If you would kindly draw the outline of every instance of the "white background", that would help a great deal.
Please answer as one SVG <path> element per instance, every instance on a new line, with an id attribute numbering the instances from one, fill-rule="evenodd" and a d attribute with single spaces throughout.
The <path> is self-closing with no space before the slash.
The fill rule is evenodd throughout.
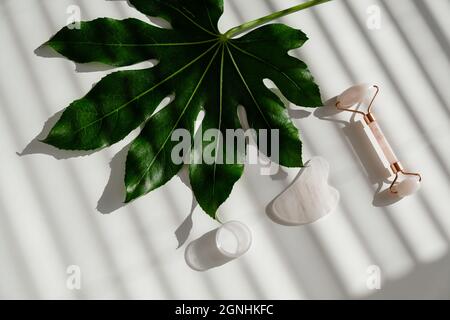
<path id="1" fill-rule="evenodd" d="M 377 83 L 382 89 L 375 111 L 391 143 L 407 168 L 420 171 L 425 179 L 419 194 L 387 206 L 375 198 L 377 177 L 367 159 L 363 144 L 344 128 L 349 118 L 347 114 L 332 115 L 329 120 L 321 120 L 309 110 L 291 111 L 303 137 L 305 160 L 317 154 L 325 157 L 331 164 L 330 182 L 341 192 L 341 204 L 333 214 L 312 225 L 304 227 L 286 227 L 274 224 L 266 215 L 265 207 L 297 174 L 299 170 L 289 170 L 284 180 L 260 176 L 258 168 L 250 166 L 219 213 L 223 221 L 240 220 L 251 228 L 254 238 L 252 249 L 240 259 L 203 273 L 191 270 L 184 261 L 184 249 L 188 243 L 219 225 L 196 207 L 192 217 L 193 227 L 186 242 L 178 250 L 177 229 L 179 238 L 189 230 L 189 220 L 183 224 L 191 211 L 192 193 L 177 176 L 164 187 L 110 214 L 102 214 L 96 209 L 99 198 L 104 211 L 122 200 L 120 185 L 124 151 L 113 162 L 113 176 L 104 195 L 111 172 L 110 163 L 114 156 L 128 144 L 132 137 L 110 148 L 87 157 L 76 157 L 34 144 L 30 146 L 31 155 L 18 155 L 42 130 L 45 122 L 72 101 L 84 95 L 96 81 L 111 71 L 93 66 L 76 66 L 63 58 L 47 58 L 34 54 L 35 50 L 66 23 L 68 5 L 80 5 L 83 21 L 102 16 L 120 18 L 132 16 L 148 21 L 124 1 L 1 0 L 0 10 L 0 298 L 173 298 L 177 299 L 234 298 L 304 299 L 319 298 L 448 298 L 450 294 L 450 215 L 449 160 L 450 156 L 449 97 L 449 22 L 450 4 L 447 0 L 353 1 L 335 1 L 281 20 L 306 32 L 310 39 L 296 54 L 307 62 L 321 87 L 324 100 L 331 98 L 352 84 L 362 82 Z M 241 23 L 296 4 L 296 0 L 225 0 L 225 14 L 220 24 L 223 31 Z M 69 265 L 79 265 L 82 272 L 82 290 L 68 291 L 66 270 Z M 366 283 L 370 265 L 381 267 L 382 290 L 368 290 Z M 381 30 L 369 30 L 366 25 L 369 5 L 378 5 L 381 11 Z"/>

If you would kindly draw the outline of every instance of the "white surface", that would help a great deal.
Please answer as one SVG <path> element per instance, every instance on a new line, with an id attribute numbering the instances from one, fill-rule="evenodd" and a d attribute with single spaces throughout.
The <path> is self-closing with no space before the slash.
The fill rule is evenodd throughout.
<path id="1" fill-rule="evenodd" d="M 179 250 L 175 232 L 189 214 L 192 200 L 190 190 L 176 177 L 164 187 L 109 215 L 102 215 L 95 209 L 109 178 L 111 158 L 132 139 L 90 156 L 58 160 L 47 154 L 17 156 L 40 131 L 45 121 L 84 93 L 108 71 L 75 73 L 74 64 L 64 59 L 39 57 L 32 52 L 67 22 L 67 5 L 79 3 L 84 21 L 103 16 L 120 18 L 131 16 L 147 19 L 122 1 L 62 0 L 2 0 L 0 6 L 0 111 L 0 298 L 175 298 L 186 299 L 209 298 L 409 298 L 448 298 L 450 294 L 449 241 L 450 237 L 449 164 L 450 155 L 449 96 L 449 21 L 450 3 L 446 0 L 424 1 L 417 0 L 379 1 L 370 0 L 336 1 L 282 20 L 305 31 L 311 39 L 297 52 L 308 64 L 321 87 L 324 99 L 332 98 L 354 83 L 377 83 L 382 89 L 375 111 L 387 137 L 407 169 L 421 172 L 424 178 L 422 188 L 417 194 L 385 207 L 382 200 L 373 198 L 377 179 L 360 150 L 364 147 L 344 122 L 322 120 L 302 110 L 292 110 L 303 137 L 305 160 L 317 154 L 329 160 L 331 167 L 331 184 L 341 192 L 340 206 L 335 213 L 311 226 L 290 228 L 274 224 L 265 214 L 265 207 L 297 174 L 298 170 L 289 170 L 286 179 L 276 180 L 259 175 L 259 168 L 247 167 L 244 177 L 237 184 L 231 197 L 220 210 L 221 221 L 240 220 L 251 228 L 254 237 L 253 246 L 245 256 L 223 266 L 201 273 L 192 270 L 185 264 L 184 251 L 186 244 L 218 226 L 197 207 L 192 217 L 193 229 L 187 241 Z M 221 24 L 223 30 L 243 22 L 295 4 L 298 0 L 226 0 L 226 12 Z M 81 266 L 82 289 L 74 292 L 66 288 L 67 269 L 71 265 Z M 381 6 L 381 30 L 370 30 L 366 27 L 367 9 L 372 4 Z M 372 265 L 380 266 L 382 281 L 381 290 L 369 290 L 366 285 Z M 347 114 L 332 117 L 348 121 Z M 120 173 L 116 173 L 113 178 L 120 182 Z M 112 192 L 109 199 L 119 199 Z"/>

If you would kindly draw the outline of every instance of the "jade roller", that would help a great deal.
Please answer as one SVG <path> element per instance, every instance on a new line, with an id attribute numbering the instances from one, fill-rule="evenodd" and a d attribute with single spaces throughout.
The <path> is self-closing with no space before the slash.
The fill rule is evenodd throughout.
<path id="1" fill-rule="evenodd" d="M 365 122 L 370 129 L 384 156 L 390 165 L 390 169 L 395 177 L 389 188 L 390 192 L 399 196 L 400 197 L 404 197 L 412 194 L 419 190 L 422 178 L 420 174 L 405 171 L 398 159 L 380 127 L 372 111 L 374 101 L 380 90 L 376 85 L 372 86 L 365 84 L 360 84 L 352 87 L 343 92 L 337 99 L 336 106 L 337 109 L 356 113 L 362 115 Z M 372 88 L 376 90 L 370 102 L 367 113 L 358 110 L 350 109 L 351 107 L 362 103 Z M 403 180 L 399 182 L 400 175 L 404 176 Z"/>

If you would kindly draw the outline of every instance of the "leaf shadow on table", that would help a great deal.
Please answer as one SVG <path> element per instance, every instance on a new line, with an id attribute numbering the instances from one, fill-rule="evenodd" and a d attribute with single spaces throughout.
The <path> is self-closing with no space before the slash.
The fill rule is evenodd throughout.
<path id="1" fill-rule="evenodd" d="M 125 164 L 130 144 L 127 145 L 113 157 L 109 165 L 110 167 L 110 176 L 101 196 L 98 201 L 96 209 L 103 214 L 110 214 L 118 210 L 126 205 L 124 202 L 125 196 L 125 186 L 124 182 L 125 176 Z"/>
<path id="2" fill-rule="evenodd" d="M 166 20 L 162 18 L 158 17 L 146 16 L 149 21 L 157 26 L 161 28 L 171 29 L 172 27 L 170 23 Z M 119 2 L 126 3 L 127 6 L 135 10 L 136 10 L 132 4 L 127 0 L 105 0 L 108 2 Z"/>
<path id="3" fill-rule="evenodd" d="M 178 174 L 178 178 L 179 177 L 183 184 L 191 190 L 192 198 L 191 206 L 190 211 L 187 217 L 177 229 L 175 232 L 176 237 L 179 243 L 177 249 L 183 246 L 187 240 L 191 232 L 193 226 L 193 222 L 192 217 L 194 212 L 198 205 L 198 203 L 196 199 L 190 183 L 189 176 L 189 166 L 186 164 Z"/>
<path id="4" fill-rule="evenodd" d="M 372 186 L 376 185 L 376 189 L 372 203 L 374 207 L 384 207 L 393 205 L 402 199 L 390 193 L 388 188 L 384 188 L 385 184 L 390 184 L 389 178 L 391 177 L 390 171 L 386 169 L 380 159 L 375 148 L 366 133 L 364 126 L 361 121 L 356 121 L 353 115 L 349 121 L 342 120 L 335 117 L 340 111 L 335 106 L 337 97 L 334 97 L 325 102 L 324 107 L 316 109 L 314 114 L 318 119 L 334 122 L 343 126 L 341 129 L 346 139 L 360 163 L 369 181 Z"/>
<path id="5" fill-rule="evenodd" d="M 117 68 L 116 67 L 97 62 L 81 63 L 71 62 L 75 65 L 74 70 L 78 73 L 83 73 L 102 72 L 109 71 Z M 44 58 L 57 58 L 62 59 L 66 61 L 70 61 L 58 52 L 57 52 L 47 45 L 43 44 L 34 50 L 35 55 Z"/>

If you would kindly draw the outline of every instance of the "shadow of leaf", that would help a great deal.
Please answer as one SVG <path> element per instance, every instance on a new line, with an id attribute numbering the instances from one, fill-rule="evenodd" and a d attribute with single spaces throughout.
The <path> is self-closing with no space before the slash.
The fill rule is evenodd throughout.
<path id="1" fill-rule="evenodd" d="M 78 63 L 74 62 L 75 67 L 75 71 L 78 73 L 101 72 L 108 71 L 116 68 L 116 67 L 97 62 L 83 63 Z M 34 50 L 35 55 L 46 58 L 60 58 L 69 61 L 62 55 L 56 51 L 49 46 L 44 44 Z"/>
<path id="2" fill-rule="evenodd" d="M 178 241 L 178 245 L 177 249 L 184 245 L 188 238 L 191 232 L 193 225 L 192 217 L 194 211 L 197 207 L 198 203 L 192 190 L 189 179 L 189 166 L 186 164 L 178 174 L 181 181 L 191 190 L 192 194 L 192 202 L 190 211 L 188 215 L 179 227 L 175 230 L 175 235 Z"/>
<path id="3" fill-rule="evenodd" d="M 104 214 L 109 214 L 125 206 L 124 200 L 125 198 L 125 182 L 124 184 L 125 176 L 125 165 L 128 152 L 131 145 L 130 143 L 114 156 L 110 163 L 111 173 L 107 184 L 97 204 L 97 210 Z"/>

